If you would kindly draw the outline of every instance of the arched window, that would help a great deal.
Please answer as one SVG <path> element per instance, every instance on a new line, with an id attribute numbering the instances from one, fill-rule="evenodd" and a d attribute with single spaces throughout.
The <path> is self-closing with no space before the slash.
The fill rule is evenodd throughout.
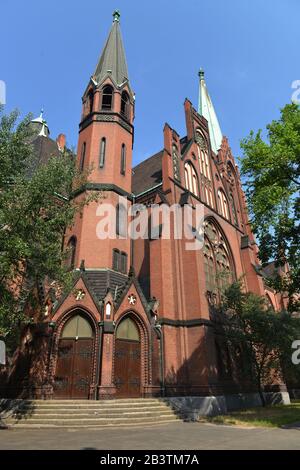
<path id="1" fill-rule="evenodd" d="M 186 162 L 185 165 L 185 184 L 187 189 L 192 193 L 197 196 L 199 196 L 198 178 L 194 167 L 190 162 Z"/>
<path id="2" fill-rule="evenodd" d="M 227 163 L 227 175 L 232 185 L 236 184 L 235 183 L 236 177 L 236 173 L 234 168 L 231 162 L 229 160 Z"/>
<path id="3" fill-rule="evenodd" d="M 221 289 L 226 289 L 226 288 L 232 281 L 232 276 L 230 264 L 229 257 L 227 250 L 224 244 L 220 244 L 220 245 L 216 251 L 215 257 L 216 259 L 217 266 L 218 284 Z"/>
<path id="4" fill-rule="evenodd" d="M 120 266 L 120 270 L 123 274 L 127 274 L 127 263 L 128 255 L 124 252 L 121 253 Z"/>
<path id="5" fill-rule="evenodd" d="M 209 163 L 207 150 L 200 149 L 200 159 L 199 157 L 200 164 L 200 168 L 201 172 L 205 178 L 207 178 L 210 182 L 211 180 L 211 175 Z"/>
<path id="6" fill-rule="evenodd" d="M 212 189 L 211 174 L 207 142 L 201 132 L 198 129 L 196 132 L 196 139 L 198 150 L 198 158 L 201 176 L 201 184 L 203 188 L 202 196 L 205 203 L 214 209 L 214 202 Z"/>
<path id="7" fill-rule="evenodd" d="M 228 244 L 218 227 L 210 220 L 205 223 L 205 232 L 204 255 L 204 266 L 207 291 L 213 294 L 218 294 L 218 292 L 223 290 L 234 281 L 234 270 L 229 251 Z"/>
<path id="8" fill-rule="evenodd" d="M 233 195 L 234 194 L 230 193 L 230 197 L 229 195 L 231 207 L 233 216 L 234 223 L 237 227 L 239 225 L 238 222 L 237 212 L 236 209 Z"/>
<path id="9" fill-rule="evenodd" d="M 123 238 L 127 238 L 127 232 L 128 228 L 127 223 L 127 211 L 126 207 L 122 204 L 118 204 L 116 207 L 116 235 Z"/>
<path id="10" fill-rule="evenodd" d="M 175 180 L 180 181 L 180 167 L 178 150 L 176 145 L 174 144 L 172 147 L 172 155 L 173 167 L 173 171 L 174 179 L 177 179 Z"/>
<path id="11" fill-rule="evenodd" d="M 75 263 L 76 249 L 77 241 L 75 236 L 71 237 L 67 245 L 67 256 L 66 263 L 67 269 L 72 270 L 75 268 Z"/>
<path id="12" fill-rule="evenodd" d="M 125 175 L 126 171 L 126 148 L 125 144 L 122 144 L 121 151 L 121 164 L 120 171 L 122 175 Z"/>
<path id="13" fill-rule="evenodd" d="M 128 257 L 127 253 L 123 252 L 121 252 L 117 249 L 114 249 L 113 252 L 113 270 L 120 272 L 124 274 L 127 274 L 128 268 Z"/>
<path id="14" fill-rule="evenodd" d="M 228 203 L 227 198 L 223 190 L 219 188 L 218 193 L 218 208 L 221 215 L 228 220 L 230 220 L 229 213 Z"/>
<path id="15" fill-rule="evenodd" d="M 121 99 L 121 113 L 124 117 L 128 118 L 129 116 L 129 96 L 127 92 L 125 90 L 122 94 Z"/>
<path id="16" fill-rule="evenodd" d="M 93 112 L 94 102 L 94 94 L 93 90 L 90 90 L 88 94 L 88 114 L 91 114 Z"/>
<path id="17" fill-rule="evenodd" d="M 207 290 L 212 293 L 215 293 L 216 289 L 216 283 L 217 277 L 216 268 L 213 250 L 209 241 L 207 237 L 205 237 L 204 244 L 204 267 L 206 283 Z"/>
<path id="18" fill-rule="evenodd" d="M 120 271 L 120 251 L 118 249 L 114 249 L 113 252 L 113 270 L 118 271 Z"/>
<path id="19" fill-rule="evenodd" d="M 113 87 L 109 85 L 107 85 L 103 88 L 102 95 L 102 110 L 106 110 L 107 111 L 112 109 L 113 99 Z"/>
<path id="20" fill-rule="evenodd" d="M 62 338 L 77 338 L 75 339 L 84 338 L 93 338 L 93 331 L 91 326 L 89 322 L 84 318 L 80 315 L 76 315 L 76 316 L 70 319 L 67 323 L 63 330 L 62 334 Z"/>
<path id="21" fill-rule="evenodd" d="M 200 130 L 196 131 L 196 140 L 198 147 L 198 157 L 200 166 L 200 170 L 203 176 L 209 180 L 210 182 L 211 180 L 211 174 L 209 162 L 208 150 L 206 142 Z"/>
<path id="22" fill-rule="evenodd" d="M 80 171 L 83 171 L 85 163 L 86 151 L 86 142 L 84 142 L 82 146 L 81 152 L 80 165 Z"/>
<path id="23" fill-rule="evenodd" d="M 116 334 L 116 338 L 121 340 L 134 341 L 140 341 L 140 335 L 137 327 L 133 320 L 129 319 L 131 318 L 126 318 L 126 319 L 122 321 L 118 327 Z"/>
<path id="24" fill-rule="evenodd" d="M 103 168 L 105 164 L 106 146 L 106 139 L 104 138 L 103 137 L 100 143 L 100 150 L 99 167 L 102 168 Z"/>
<path id="25" fill-rule="evenodd" d="M 111 303 L 108 302 L 106 305 L 105 310 L 105 314 L 107 319 L 110 319 L 112 310 L 112 306 Z"/>

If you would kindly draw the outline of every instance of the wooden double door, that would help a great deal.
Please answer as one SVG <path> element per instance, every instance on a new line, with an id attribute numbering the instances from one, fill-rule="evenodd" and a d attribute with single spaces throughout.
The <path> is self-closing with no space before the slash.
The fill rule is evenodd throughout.
<path id="1" fill-rule="evenodd" d="M 94 342 L 92 338 L 82 339 L 83 338 L 74 339 L 61 339 L 59 343 L 58 350 L 57 364 L 54 385 L 54 394 L 56 398 L 67 399 L 88 399 L 91 380 L 91 374 L 93 358 L 93 350 Z"/>
<path id="2" fill-rule="evenodd" d="M 136 341 L 121 339 L 116 339 L 115 348 L 115 378 L 114 382 L 117 390 L 116 394 L 118 398 L 132 398 L 141 396 L 141 345 L 140 341 Z"/>

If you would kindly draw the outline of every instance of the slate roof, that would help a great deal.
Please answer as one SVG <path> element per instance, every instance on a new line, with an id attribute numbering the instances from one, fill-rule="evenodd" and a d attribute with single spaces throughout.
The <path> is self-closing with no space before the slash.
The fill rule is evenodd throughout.
<path id="1" fill-rule="evenodd" d="M 262 275 L 267 278 L 273 279 L 276 278 L 277 275 L 284 272 L 283 268 L 280 266 L 276 266 L 276 262 L 274 261 L 272 262 L 271 262 L 262 268 L 261 269 Z"/>
<path id="2" fill-rule="evenodd" d="M 140 164 L 133 168 L 132 188 L 132 192 L 136 195 L 140 194 L 149 189 L 156 186 L 162 182 L 162 161 L 163 151 L 161 151 L 156 154 L 142 162 Z"/>
<path id="3" fill-rule="evenodd" d="M 95 295 L 99 300 L 105 297 L 105 296 L 109 288 L 114 295 L 117 287 L 121 291 L 128 280 L 128 276 L 120 273 L 115 272 L 111 270 L 107 270 L 91 271 L 88 270 L 84 272 L 85 276 L 88 281 L 89 286 L 93 291 Z"/>
<path id="4" fill-rule="evenodd" d="M 129 80 L 128 71 L 124 48 L 119 23 L 118 21 L 114 21 L 113 25 L 108 38 L 101 55 L 94 75 L 98 83 L 99 83 L 106 77 L 108 73 L 111 73 L 111 76 L 117 85 L 121 85 L 127 80 Z"/>

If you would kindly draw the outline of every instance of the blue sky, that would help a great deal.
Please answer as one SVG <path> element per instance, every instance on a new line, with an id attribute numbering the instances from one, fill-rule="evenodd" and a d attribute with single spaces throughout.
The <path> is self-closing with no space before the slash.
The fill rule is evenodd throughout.
<path id="1" fill-rule="evenodd" d="M 223 133 L 228 136 L 235 156 L 240 155 L 239 142 L 252 129 L 260 128 L 279 115 L 279 108 L 290 102 L 292 93 L 291 82 L 300 79 L 299 55 L 300 33 L 300 0 L 154 0 L 145 3 L 137 0 L 117 0 L 109 2 L 98 0 L 81 1 L 67 0 L 44 2 L 37 0 L 1 0 L 0 13 L 1 20 L 0 35 L 0 80 L 5 80 L 7 87 L 7 112 L 16 107 L 24 114 L 32 111 L 36 116 L 43 105 L 53 139 L 61 132 L 66 133 L 69 146 L 76 146 L 82 94 L 94 69 L 112 23 L 112 11 L 118 7 L 121 12 L 121 25 L 132 87 L 136 93 L 136 106 L 134 164 L 163 148 L 163 123 L 168 122 L 181 136 L 185 135 L 183 102 L 187 96 L 196 108 L 198 99 L 198 71 L 201 66 L 205 69 L 208 87 L 218 115 Z"/>

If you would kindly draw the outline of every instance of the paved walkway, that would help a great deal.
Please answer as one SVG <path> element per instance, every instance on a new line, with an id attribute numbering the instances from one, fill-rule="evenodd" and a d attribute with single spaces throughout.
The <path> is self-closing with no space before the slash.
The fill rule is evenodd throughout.
<path id="1" fill-rule="evenodd" d="M 255 428 L 248 429 L 205 424 L 177 422 L 173 424 L 144 428 L 115 428 L 79 430 L 64 429 L 34 430 L 24 430 L 20 429 L 0 430 L 0 450 L 72 450 L 87 449 L 110 450 L 191 450 L 230 449 L 235 450 L 239 449 L 264 450 L 272 449 L 281 450 L 300 450 L 300 429 L 277 429 Z"/>

